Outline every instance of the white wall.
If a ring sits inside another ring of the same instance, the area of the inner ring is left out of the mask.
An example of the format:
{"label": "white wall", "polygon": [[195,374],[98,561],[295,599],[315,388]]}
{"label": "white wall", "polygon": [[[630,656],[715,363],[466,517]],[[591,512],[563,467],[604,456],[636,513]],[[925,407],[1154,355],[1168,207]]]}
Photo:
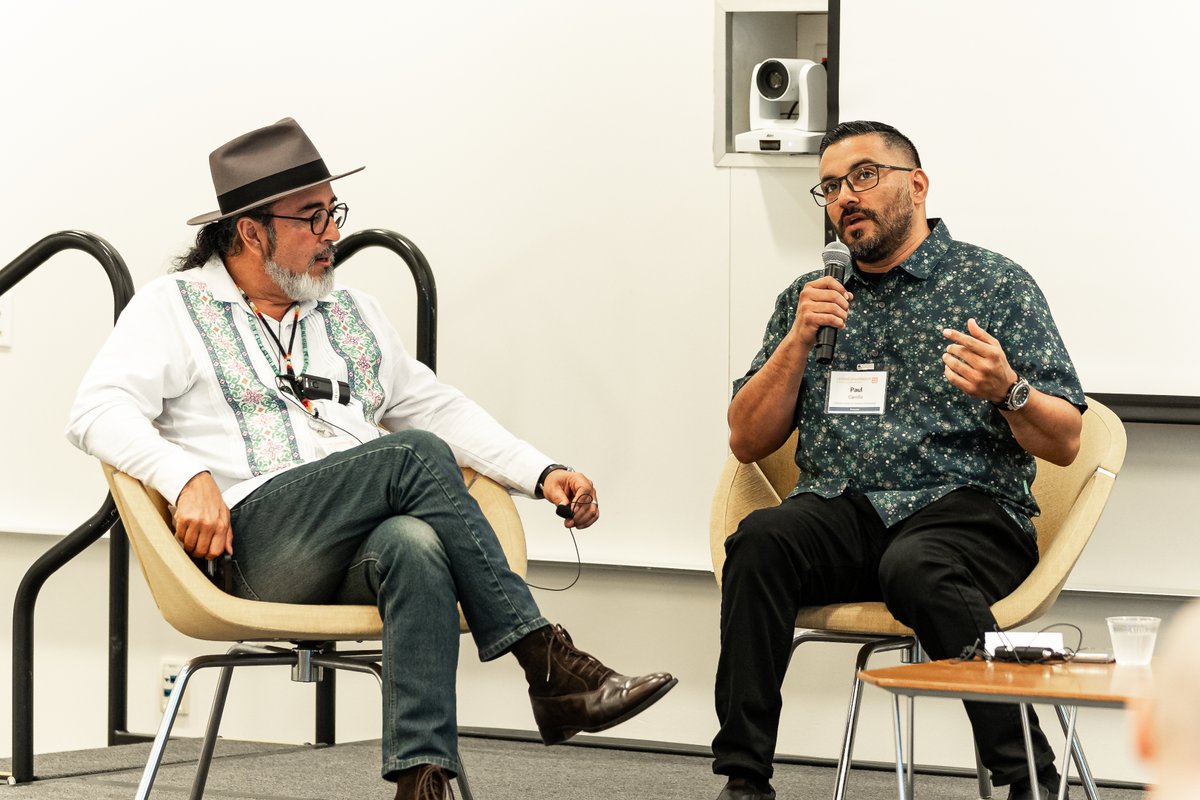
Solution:
{"label": "white wall", "polygon": [[[1193,249],[1178,237],[1184,229],[1178,222],[1200,212],[1189,169],[1176,173],[1192,146],[1200,114],[1195,103],[1180,100],[1176,78],[1195,75],[1194,36],[1200,22],[1200,6],[1188,0],[1162,0],[1137,6],[1091,0],[967,4],[944,0],[852,0],[843,3],[840,107],[843,120],[868,115],[890,121],[914,139],[933,178],[931,203],[961,239],[999,250],[1025,266],[1044,289],[1085,386],[1091,392],[1200,396],[1200,373],[1182,366],[1200,286]],[[1155,300],[1145,312],[1134,309],[1138,287],[1149,285]]]}
{"label": "white wall", "polygon": [[[605,520],[580,538],[585,561],[701,567],[707,563],[707,504],[725,453],[724,413],[730,378],[745,370],[778,290],[815,263],[821,244],[820,217],[805,191],[816,180],[813,170],[722,170],[711,167],[713,9],[693,2],[366,4],[336,9],[322,3],[211,3],[186,15],[172,5],[122,2],[28,4],[8,14],[0,45],[7,108],[3,263],[49,231],[80,227],[104,235],[124,254],[139,286],[160,273],[193,233],[182,221],[214,206],[205,156],[228,137],[289,114],[299,118],[333,168],[369,167],[335,186],[352,209],[348,231],[382,225],[413,237],[433,263],[441,295],[439,372],[553,456],[587,469],[600,487]],[[66,446],[60,431],[76,383],[108,325],[110,301],[99,269],[86,258],[64,255],[14,290],[16,343],[0,356],[7,392],[0,393],[0,415],[10,421],[1,437],[0,582],[0,641],[10,637],[11,598],[21,574],[54,538],[83,521],[104,495],[96,464]],[[563,595],[538,594],[549,616],[568,625],[581,645],[625,670],[670,668],[683,680],[658,709],[614,731],[618,736],[700,744],[710,741],[718,595],[709,575],[591,568],[577,588]],[[103,744],[106,545],[99,544],[47,584],[37,617],[37,750],[42,752]],[[1140,478],[1120,483],[1112,504],[1127,510],[1096,537],[1117,558],[1136,558],[1137,529],[1194,525],[1173,502],[1194,484],[1197,431],[1134,425],[1129,456]],[[792,676],[780,752],[832,756],[840,729],[851,654],[803,657]],[[136,577],[131,624],[131,728],[148,732],[156,724],[159,663],[213,649],[168,631]],[[225,728],[226,735],[300,741],[312,736],[305,687],[239,676]],[[532,727],[513,664],[478,665],[468,649],[459,675],[463,725]],[[408,277],[392,257],[362,255],[343,277],[384,297],[401,330],[411,330]],[[1110,610],[1172,612],[1175,600],[1077,595],[1063,600],[1049,618],[1077,621],[1098,637]],[[918,746],[922,761],[965,764],[962,712],[931,702]],[[1089,715],[1087,742],[1099,775],[1138,776],[1127,755],[1120,713]],[[367,681],[341,680],[340,737],[377,737],[379,703]],[[534,556],[567,560],[571,547],[544,506],[522,503]],[[890,756],[886,703],[870,697],[860,754],[880,761]],[[199,733],[204,681],[181,733]],[[0,661],[0,708],[7,708],[11,665]],[[10,728],[0,724],[0,755],[11,752]],[[531,577],[544,583],[564,576],[544,567]],[[1169,460],[1158,457],[1165,440],[1179,448]]]}
{"label": "white wall", "polygon": [[[206,155],[228,138],[290,114],[300,120],[334,170],[369,165],[334,188],[351,207],[349,231],[372,226],[398,229],[422,247],[436,271],[440,295],[439,370],[516,432],[563,462],[584,466],[598,483],[610,527],[606,537],[590,537],[591,559],[621,561],[678,521],[680,511],[643,488],[655,482],[665,453],[683,456],[672,471],[682,486],[706,483],[723,456],[722,411],[727,393],[730,175],[709,165],[711,19],[681,2],[650,6],[629,2],[583,7],[552,3],[371,4],[340,23],[327,4],[209,4],[202,15],[177,15],[159,3],[23,6],[2,66],[33,79],[9,84],[22,121],[5,135],[16,158],[7,177],[6,217],[24,223],[7,246],[8,258],[53,229],[83,228],[103,235],[125,256],[138,286],[158,275],[195,233],[181,222],[215,206]],[[63,257],[14,290],[14,346],[0,362],[7,374],[37,376],[37,406],[11,393],[0,400],[0,414],[29,417],[11,439],[13,450],[40,457],[0,462],[0,529],[65,529],[87,512],[102,484],[92,462],[70,450],[59,434],[71,395],[105,328],[107,300],[98,270],[83,257]],[[345,279],[380,293],[403,328],[410,330],[408,273],[394,256],[374,254],[351,262]],[[701,77],[666,107],[643,81],[663,69]],[[565,544],[552,516],[531,531],[534,552]],[[651,545],[648,560],[704,563],[704,547],[685,554]],[[691,521],[703,524],[703,509],[689,509]],[[666,116],[668,137],[654,136]]]}

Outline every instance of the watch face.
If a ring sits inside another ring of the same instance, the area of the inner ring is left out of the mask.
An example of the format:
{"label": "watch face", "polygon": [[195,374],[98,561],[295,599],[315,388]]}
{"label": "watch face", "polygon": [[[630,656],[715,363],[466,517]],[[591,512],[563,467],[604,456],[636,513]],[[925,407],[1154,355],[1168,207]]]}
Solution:
{"label": "watch face", "polygon": [[1030,393],[1030,385],[1022,379],[1013,387],[1008,404],[1011,410],[1015,410],[1021,408],[1028,401]]}

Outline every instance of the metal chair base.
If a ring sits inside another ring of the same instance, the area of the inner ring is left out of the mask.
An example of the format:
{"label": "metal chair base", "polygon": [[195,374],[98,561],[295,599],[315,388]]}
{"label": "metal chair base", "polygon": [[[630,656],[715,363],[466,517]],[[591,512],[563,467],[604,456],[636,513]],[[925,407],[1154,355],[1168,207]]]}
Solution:
{"label": "metal chair base", "polygon": [[[857,655],[847,719],[835,782],[834,800],[844,800],[851,765],[863,684],[858,675],[861,670],[865,669],[869,658],[877,653],[901,650],[906,652],[906,659],[920,659],[919,643],[912,636],[881,636],[802,628],[796,630],[793,638],[792,656],[800,644],[807,642],[836,642],[862,645]],[[908,765],[908,782],[911,786],[913,763],[913,754],[910,746]],[[912,710],[910,701],[910,742],[911,738]],[[901,775],[901,784],[903,789],[904,779]]]}
{"label": "metal chair base", "polygon": [[[137,800],[146,800],[149,796],[186,688],[191,676],[201,669],[219,667],[221,671],[213,701],[190,795],[191,800],[202,799],[213,756],[224,707],[234,667],[292,665],[294,679],[306,682],[320,680],[320,668],[341,669],[372,674],[382,686],[379,650],[321,653],[319,644],[305,643],[292,648],[241,644],[236,644],[225,654],[198,656],[184,664],[177,677],[136,793]],[[474,800],[460,755],[457,781],[463,800]]]}

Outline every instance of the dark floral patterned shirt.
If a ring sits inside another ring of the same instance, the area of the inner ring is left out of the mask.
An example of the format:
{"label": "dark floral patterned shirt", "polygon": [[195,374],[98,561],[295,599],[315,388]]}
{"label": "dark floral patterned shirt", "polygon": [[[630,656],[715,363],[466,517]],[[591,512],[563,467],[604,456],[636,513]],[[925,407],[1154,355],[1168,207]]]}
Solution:
{"label": "dark floral patterned shirt", "polygon": [[[991,495],[1031,536],[1034,530],[1030,518],[1040,511],[1029,490],[1036,471],[1035,459],[1018,445],[1001,413],[989,402],[973,398],[949,384],[944,375],[945,327],[965,331],[970,317],[999,340],[1013,369],[1040,391],[1066,399],[1082,411],[1087,407],[1081,385],[1040,289],[1025,270],[1004,256],[953,239],[942,221],[930,219],[931,234],[907,260],[878,278],[853,270],[844,284],[854,295],[847,327],[839,332],[833,363],[822,366],[810,356],[798,399],[795,419],[800,432],[796,460],[801,475],[792,495],[810,492],[829,498],[852,488],[868,497],[887,527],[895,524],[959,487],[974,487]],[[855,370],[866,364],[888,372],[885,413],[881,415],[826,414],[825,407],[829,370]],[[817,270],[799,278],[779,296],[761,348],[746,375],[733,383],[734,394],[763,366],[793,324],[802,286],[823,274]]]}

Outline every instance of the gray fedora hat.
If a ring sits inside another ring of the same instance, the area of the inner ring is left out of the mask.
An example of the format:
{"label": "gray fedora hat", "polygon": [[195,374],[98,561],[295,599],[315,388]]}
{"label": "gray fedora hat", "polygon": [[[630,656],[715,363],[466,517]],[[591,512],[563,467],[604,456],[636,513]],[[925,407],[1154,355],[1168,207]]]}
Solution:
{"label": "gray fedora hat", "polygon": [[220,209],[188,219],[188,225],[200,225],[234,216],[292,193],[361,171],[363,167],[335,175],[331,174],[314,145],[295,120],[289,117],[236,138],[213,151],[209,158],[210,170]]}

